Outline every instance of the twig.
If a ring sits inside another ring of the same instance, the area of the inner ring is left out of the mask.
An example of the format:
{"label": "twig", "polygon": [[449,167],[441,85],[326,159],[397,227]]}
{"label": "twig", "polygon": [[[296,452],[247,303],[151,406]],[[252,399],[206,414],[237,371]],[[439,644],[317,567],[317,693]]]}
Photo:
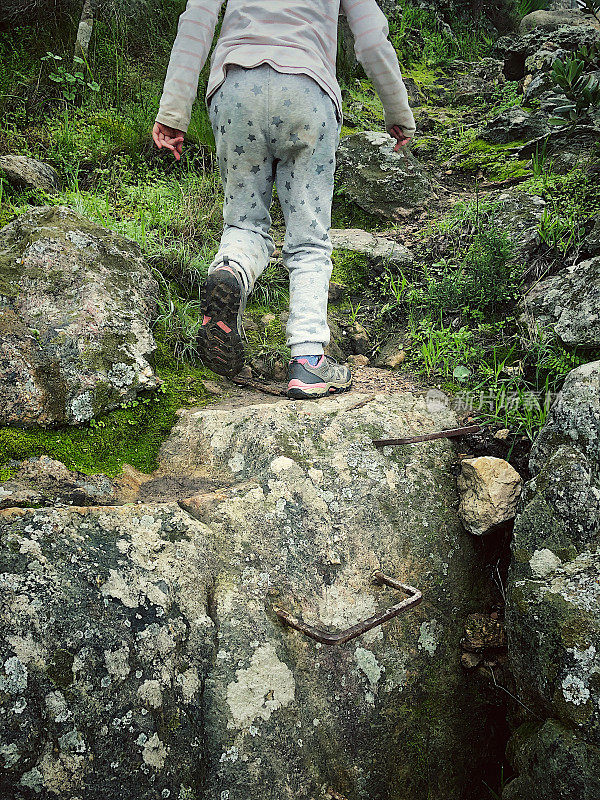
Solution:
{"label": "twig", "polygon": [[275,390],[262,385],[259,383],[241,378],[232,378],[231,381],[235,384],[246,388],[250,388],[269,395],[280,397],[285,397],[287,393],[283,390]]}
{"label": "twig", "polygon": [[385,439],[373,440],[373,444],[378,448],[428,441],[440,438],[449,438],[462,436],[467,434],[480,432],[486,426],[476,424],[469,426],[460,428],[450,429],[443,431],[411,437],[399,439]]}
{"label": "twig", "polygon": [[343,410],[348,411],[355,410],[364,406],[368,403],[374,400],[376,396],[373,395],[356,403]]}
{"label": "twig", "polygon": [[537,719],[542,720],[539,716],[516,696],[503,686],[496,681],[495,673],[492,668],[488,666],[487,669],[490,671],[495,687],[500,689],[503,691],[519,704],[529,713]]}
{"label": "twig", "polygon": [[498,181],[492,181],[484,183],[479,184],[479,189],[487,189],[500,188],[500,187],[516,185],[526,181],[532,176],[529,175],[527,176],[519,176],[513,177]]}

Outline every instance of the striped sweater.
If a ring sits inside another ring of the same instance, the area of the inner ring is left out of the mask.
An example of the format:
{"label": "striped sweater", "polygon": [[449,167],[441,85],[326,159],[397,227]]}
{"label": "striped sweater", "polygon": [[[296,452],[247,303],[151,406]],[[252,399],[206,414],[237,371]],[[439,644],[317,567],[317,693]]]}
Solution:
{"label": "striped sweater", "polygon": [[[220,34],[211,58],[211,65],[206,94],[207,103],[225,78],[225,64],[235,63],[249,68],[267,62],[280,72],[308,74],[333,98],[339,120],[343,120],[341,93],[336,77],[337,25],[339,12],[346,16],[355,40],[355,53],[381,99],[384,109],[386,130],[397,124],[408,138],[415,134],[415,124],[394,48],[388,38],[389,31],[387,19],[374,0],[228,0]],[[185,132],[190,122],[192,106],[197,94],[199,74],[207,58],[213,38],[222,0],[188,0],[186,8],[179,19],[178,28],[167,71],[157,121]]]}

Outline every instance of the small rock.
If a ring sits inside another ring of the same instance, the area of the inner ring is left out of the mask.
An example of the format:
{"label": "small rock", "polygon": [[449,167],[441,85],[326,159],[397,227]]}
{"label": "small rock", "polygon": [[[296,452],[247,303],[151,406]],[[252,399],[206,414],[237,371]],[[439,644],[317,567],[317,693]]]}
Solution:
{"label": "small rock", "polygon": [[553,170],[559,173],[567,172],[583,161],[588,161],[587,168],[598,164],[596,149],[597,144],[600,139],[600,125],[579,124],[574,127],[557,128],[550,137],[544,136],[531,140],[521,147],[517,155],[520,160],[530,158],[543,147],[547,156],[552,156]]}
{"label": "small rock", "polygon": [[250,362],[251,369],[253,375],[264,376],[268,373],[266,362],[262,359],[257,358],[253,358]]}
{"label": "small rock", "polygon": [[461,642],[461,646],[468,652],[479,652],[491,648],[504,648],[507,644],[505,628],[503,622],[496,618],[492,618],[491,615],[482,613],[473,613],[468,616],[465,626],[465,636]]}
{"label": "small rock", "polygon": [[582,244],[582,249],[586,256],[600,256],[600,214],[592,218],[593,224],[592,228],[585,238]]}
{"label": "small rock", "polygon": [[201,382],[204,388],[208,394],[214,396],[218,396],[222,395],[223,391],[222,387],[214,381],[208,380],[202,380]]}
{"label": "small rock", "polygon": [[329,344],[324,348],[324,352],[332,358],[341,363],[345,360],[345,355],[340,344],[344,333],[335,320],[329,315],[327,320],[331,338]]}
{"label": "small rock", "polygon": [[330,229],[329,234],[334,249],[343,249],[357,252],[377,261],[384,261],[391,266],[402,268],[412,265],[414,258],[407,248],[393,240],[369,232],[361,229]]}
{"label": "small rock", "polygon": [[388,342],[381,350],[376,360],[375,365],[378,367],[393,369],[397,369],[405,361],[406,353],[401,342]]}
{"label": "small rock", "polygon": [[515,242],[515,250],[514,259],[528,260],[536,250],[540,243],[539,228],[546,209],[546,203],[542,197],[509,190],[499,195],[495,216],[495,220],[499,230],[509,230]]}
{"label": "small rock", "polygon": [[371,349],[371,342],[368,333],[362,324],[355,322],[349,329],[347,335],[347,339],[352,349],[354,354],[365,354]]}
{"label": "small rock", "polygon": [[368,357],[362,354],[349,355],[347,359],[347,364],[352,367],[365,367],[370,363]]}
{"label": "small rock", "polygon": [[460,494],[459,515],[466,529],[475,535],[483,535],[490,532],[497,526],[514,518],[523,480],[513,467],[505,460],[489,456],[482,457],[462,460],[461,465],[461,472],[457,479],[457,486]]}
{"label": "small rock", "polygon": [[510,430],[506,428],[498,430],[494,434],[494,438],[503,441],[507,440],[510,435]]}
{"label": "small rock", "polygon": [[21,507],[44,504],[59,503],[81,506],[96,505],[109,505],[117,501],[115,485],[104,475],[88,475],[68,469],[63,463],[45,456],[41,456],[14,463],[14,478],[0,485],[0,508]]}
{"label": "small rock", "polygon": [[451,70],[456,73],[451,79],[450,94],[455,103],[468,104],[484,101],[491,101],[499,88],[505,84],[506,80],[503,69],[503,61],[492,58],[484,58],[474,62],[454,61],[451,66]]}
{"label": "small rock", "polygon": [[550,130],[546,116],[533,114],[519,107],[515,107],[505,111],[487,123],[480,134],[480,138],[485,141],[496,144],[503,144],[535,138],[547,134]]}
{"label": "small rock", "polygon": [[399,220],[406,211],[424,206],[434,195],[432,184],[424,169],[410,152],[401,153],[393,151],[395,141],[389,134],[376,131],[364,131],[344,138],[337,152],[337,167],[340,181],[349,197],[358,205],[368,212],[389,219]]}
{"label": "small rock", "polygon": [[272,375],[274,380],[281,382],[287,380],[287,367],[285,363],[281,360],[277,360],[274,364],[272,370]]}
{"label": "small rock", "polygon": [[37,189],[50,193],[56,192],[60,187],[60,178],[55,169],[49,165],[29,157],[18,155],[7,155],[0,157],[0,169],[4,171],[8,182],[17,187],[23,187]]}
{"label": "small rock", "polygon": [[260,319],[260,325],[265,329],[272,323],[276,320],[276,315],[272,313],[265,313]]}
{"label": "small rock", "polygon": [[341,302],[343,299],[346,291],[346,287],[341,284],[331,281],[329,285],[328,294],[328,303],[335,304]]}
{"label": "small rock", "polygon": [[482,656],[479,654],[466,652],[461,655],[461,665],[465,668],[470,670],[476,668],[480,664],[482,660]]}
{"label": "small rock", "polygon": [[253,378],[252,369],[250,365],[246,364],[238,374],[236,377],[242,378],[247,380]]}

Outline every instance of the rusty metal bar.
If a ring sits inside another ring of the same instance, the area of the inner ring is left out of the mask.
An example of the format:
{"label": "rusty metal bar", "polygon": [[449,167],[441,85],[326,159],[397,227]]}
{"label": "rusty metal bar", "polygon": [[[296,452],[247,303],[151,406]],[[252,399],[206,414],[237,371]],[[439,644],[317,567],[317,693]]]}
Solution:
{"label": "rusty metal bar", "polygon": [[418,589],[400,582],[376,570],[373,576],[376,582],[404,592],[410,596],[399,603],[339,633],[331,633],[314,626],[309,625],[286,611],[276,606],[272,608],[283,624],[298,630],[306,636],[322,644],[331,645],[343,644],[386,622],[420,603],[422,599],[422,594]]}
{"label": "rusty metal bar", "polygon": [[475,423],[474,425],[452,429],[448,429],[443,431],[406,438],[394,439],[385,439],[373,440],[373,444],[378,448],[428,441],[440,438],[449,438],[462,436],[467,434],[480,432],[485,427]]}

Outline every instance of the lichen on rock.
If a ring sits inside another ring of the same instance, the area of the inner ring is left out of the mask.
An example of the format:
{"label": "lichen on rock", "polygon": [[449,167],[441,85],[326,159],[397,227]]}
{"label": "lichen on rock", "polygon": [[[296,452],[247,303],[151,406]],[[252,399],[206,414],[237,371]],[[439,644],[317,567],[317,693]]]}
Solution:
{"label": "lichen on rock", "polygon": [[135,397],[141,389],[155,389],[159,385],[148,360],[156,346],[149,325],[159,288],[136,243],[101,227],[65,206],[44,206],[28,210],[0,231],[0,423],[22,426],[66,424],[78,425]]}

